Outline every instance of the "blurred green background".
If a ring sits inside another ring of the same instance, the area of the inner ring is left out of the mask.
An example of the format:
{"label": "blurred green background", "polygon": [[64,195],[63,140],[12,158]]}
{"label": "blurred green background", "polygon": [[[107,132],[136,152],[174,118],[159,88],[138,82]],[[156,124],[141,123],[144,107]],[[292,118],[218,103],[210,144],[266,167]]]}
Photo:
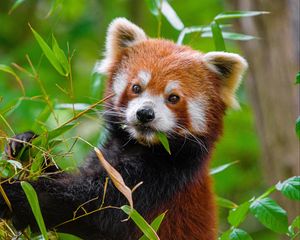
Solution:
{"label": "blurred green background", "polygon": [[[70,103],[71,99],[60,88],[69,89],[70,83],[56,72],[43,55],[29,28],[28,23],[50,43],[52,32],[61,46],[67,53],[67,42],[74,53],[72,60],[72,69],[74,85],[74,102],[90,104],[97,101],[97,96],[92,92],[93,80],[91,73],[96,60],[100,58],[104,47],[106,29],[111,20],[116,17],[124,16],[141,26],[150,37],[157,37],[157,21],[149,11],[144,1],[140,0],[65,0],[55,9],[51,15],[47,16],[51,8],[52,1],[39,1],[29,0],[22,3],[12,14],[7,14],[15,1],[0,1],[0,64],[10,65],[14,62],[30,71],[30,67],[25,57],[27,53],[37,69],[52,103]],[[261,175],[259,162],[260,154],[258,139],[254,127],[252,110],[249,106],[243,84],[238,94],[242,109],[238,111],[228,110],[225,121],[225,132],[217,147],[211,167],[234,161],[239,163],[225,171],[215,175],[215,187],[218,195],[239,203],[261,193],[266,189]],[[19,105],[6,115],[6,119],[16,133],[32,129],[36,119],[45,107],[45,103],[41,100],[41,90],[36,80],[17,70],[26,89],[26,95],[22,97],[22,93],[15,79],[6,73],[0,72],[0,110],[15,103],[17,99],[22,99]],[[180,0],[174,0],[170,2],[186,26],[206,25],[210,23],[214,16],[223,11],[225,7],[223,1],[219,0],[184,1]],[[81,119],[80,125],[76,127],[73,134],[80,136],[94,144],[98,142],[101,122],[95,113]],[[247,229],[254,239],[277,239],[271,233],[259,224],[256,220],[249,218],[241,227]],[[184,43],[204,52],[215,50],[212,39],[202,39],[199,34],[191,34],[185,38]],[[163,18],[162,29],[162,37],[176,40],[179,33]],[[72,159],[79,163],[90,149],[86,144],[77,143]],[[226,222],[228,210],[220,209],[220,232],[227,229]],[[12,135],[6,124],[0,118],[0,129],[8,135]],[[240,52],[234,42],[226,42],[228,50],[234,52]],[[65,111],[56,110],[61,122],[69,116]],[[55,127],[55,121],[49,118],[46,126]],[[37,130],[42,126],[37,124]],[[68,162],[72,158],[64,160]]]}

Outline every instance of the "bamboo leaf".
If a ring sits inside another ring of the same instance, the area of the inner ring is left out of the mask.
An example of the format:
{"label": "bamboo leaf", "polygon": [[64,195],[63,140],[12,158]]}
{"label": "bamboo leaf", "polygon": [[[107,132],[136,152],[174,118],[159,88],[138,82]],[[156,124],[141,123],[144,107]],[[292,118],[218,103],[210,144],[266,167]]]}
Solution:
{"label": "bamboo leaf", "polygon": [[232,209],[236,208],[239,206],[233,202],[232,201],[221,197],[217,197],[217,205],[221,207]]}
{"label": "bamboo leaf", "polygon": [[46,16],[46,18],[47,18],[53,14],[54,12],[62,2],[64,0],[52,0],[51,8],[50,9]]}
{"label": "bamboo leaf", "polygon": [[59,61],[61,65],[64,69],[67,76],[70,73],[69,64],[68,60],[64,52],[59,46],[53,34],[52,35],[52,48],[57,60]]}
{"label": "bamboo leaf", "polygon": [[59,240],[80,240],[82,239],[78,237],[70,234],[64,233],[57,233],[58,239]]}
{"label": "bamboo leaf", "polygon": [[[151,224],[151,226],[153,229],[153,230],[157,232],[158,231],[161,224],[165,216],[166,212],[163,213],[159,215],[159,216],[155,218]],[[138,240],[148,240],[147,236],[145,235],[144,235]]]}
{"label": "bamboo leaf", "polygon": [[158,1],[160,0],[145,0],[148,7],[150,11],[154,16],[158,16],[159,14],[159,3]]}
{"label": "bamboo leaf", "polygon": [[26,1],[24,0],[16,0],[12,7],[11,8],[8,13],[9,15],[18,7],[24,2]]}
{"label": "bamboo leaf", "polygon": [[264,225],[275,232],[282,233],[286,233],[288,229],[288,222],[287,215],[286,211],[279,206],[275,201],[269,198],[264,198],[262,199],[258,199],[253,202],[250,206],[250,210],[253,215]]}
{"label": "bamboo leaf", "polygon": [[139,228],[145,235],[149,240],[159,240],[159,238],[157,234],[154,230],[139,213],[134,209],[129,206],[125,205],[120,208],[135,222],[135,223]]}
{"label": "bamboo leaf", "polygon": [[101,152],[98,148],[94,148],[94,150],[101,164],[104,168],[108,174],[114,185],[127,199],[131,207],[132,208],[133,208],[133,204],[132,193],[131,189],[126,185],[122,177],[119,172],[108,163]]}
{"label": "bamboo leaf", "polygon": [[18,84],[20,87],[22,91],[22,94],[25,95],[25,89],[21,80],[11,67],[10,67],[6,65],[0,64],[0,71],[2,71],[10,74],[16,79]]}
{"label": "bamboo leaf", "polygon": [[282,182],[278,182],[276,185],[276,189],[282,193],[284,195],[290,199],[295,200],[300,200],[300,176],[295,176],[288,179],[281,183]]}
{"label": "bamboo leaf", "polygon": [[249,17],[256,16],[264,14],[268,14],[270,12],[262,11],[229,11],[217,15],[214,19],[214,20],[218,20],[229,19],[236,18]]}
{"label": "bamboo leaf", "polygon": [[223,38],[221,29],[219,25],[216,21],[213,21],[211,24],[211,29],[215,46],[215,49],[218,51],[226,51],[225,43]]}
{"label": "bamboo leaf", "polygon": [[[230,40],[243,41],[247,41],[255,39],[257,39],[257,37],[251,35],[247,35],[238,33],[230,32],[226,32],[222,31],[222,35],[224,39]],[[208,38],[212,38],[213,36],[212,32],[210,31],[206,31],[208,32],[203,32],[201,35],[201,37]]]}
{"label": "bamboo leaf", "polygon": [[65,74],[61,65],[59,61],[54,53],[48,45],[40,35],[29,25],[30,28],[33,33],[34,36],[42,50],[45,55],[54,68],[58,71],[57,72],[64,76],[68,75],[66,74]]}
{"label": "bamboo leaf", "polygon": [[45,225],[40,208],[40,207],[37,195],[33,187],[27,182],[22,181],[21,184],[21,186],[27,198],[31,208],[34,216],[37,222],[39,228],[45,240],[48,240],[47,230],[45,226]]}
{"label": "bamboo leaf", "polygon": [[168,153],[171,155],[171,153],[168,139],[166,135],[167,134],[161,133],[163,132],[159,132],[156,134],[159,140],[162,144]]}
{"label": "bamboo leaf", "polygon": [[184,25],[181,20],[178,16],[174,9],[172,7],[168,2],[167,0],[163,0],[162,3],[161,7],[161,11],[162,13],[171,25],[177,30],[182,30],[184,27]]}
{"label": "bamboo leaf", "polygon": [[238,161],[233,161],[235,162],[231,162],[217,167],[211,169],[210,172],[211,175],[214,175],[221,172],[234,165],[238,163]]}

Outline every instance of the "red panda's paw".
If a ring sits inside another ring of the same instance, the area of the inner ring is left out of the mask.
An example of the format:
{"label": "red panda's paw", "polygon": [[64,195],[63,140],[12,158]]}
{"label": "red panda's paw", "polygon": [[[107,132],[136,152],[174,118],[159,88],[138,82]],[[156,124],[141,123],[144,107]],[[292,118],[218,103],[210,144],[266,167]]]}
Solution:
{"label": "red panda's paw", "polygon": [[31,143],[33,139],[37,137],[38,135],[31,131],[27,131],[27,132],[22,133],[12,137],[8,144],[6,145],[5,149],[5,153],[9,159],[14,159],[22,152],[30,145],[26,143]]}

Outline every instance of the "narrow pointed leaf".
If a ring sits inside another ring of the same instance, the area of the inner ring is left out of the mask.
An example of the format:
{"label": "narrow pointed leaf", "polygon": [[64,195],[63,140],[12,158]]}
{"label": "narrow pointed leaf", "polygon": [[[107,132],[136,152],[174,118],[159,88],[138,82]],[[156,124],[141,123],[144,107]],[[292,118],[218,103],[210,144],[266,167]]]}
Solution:
{"label": "narrow pointed leaf", "polygon": [[15,2],[9,11],[8,15],[9,14],[10,14],[24,2],[26,0],[15,0]]}
{"label": "narrow pointed leaf", "polygon": [[48,236],[44,221],[42,215],[37,195],[33,187],[27,182],[22,181],[21,184],[23,191],[24,191],[29,203],[32,210],[34,216],[37,222],[39,228],[45,240],[48,240]]}
{"label": "narrow pointed leaf", "polygon": [[182,30],[184,27],[184,25],[181,20],[178,16],[176,12],[175,11],[168,2],[169,1],[163,0],[162,2],[161,11],[162,13],[171,25],[177,30]]}
{"label": "narrow pointed leaf", "polygon": [[145,0],[148,7],[150,11],[154,16],[158,16],[159,14],[159,3],[158,1],[160,0]]}
{"label": "narrow pointed leaf", "polygon": [[[151,226],[153,229],[153,230],[157,232],[158,231],[161,224],[165,216],[166,212],[165,212],[161,214],[152,221]],[[138,240],[148,240],[147,236],[145,235],[144,235]]]}
{"label": "narrow pointed leaf", "polygon": [[69,67],[69,63],[67,58],[64,52],[59,46],[53,34],[52,36],[52,48],[57,60],[58,60],[63,68],[64,68],[66,75],[68,75],[70,71]]}
{"label": "narrow pointed leaf", "polygon": [[25,89],[21,80],[17,74],[16,74],[12,68],[6,65],[0,64],[0,71],[1,71],[11,74],[16,80],[20,87],[22,91],[22,94],[25,95]]}
{"label": "narrow pointed leaf", "polygon": [[219,25],[216,21],[213,21],[211,24],[211,29],[215,46],[216,51],[226,51],[225,43],[223,38],[221,29]]}
{"label": "narrow pointed leaf", "polygon": [[[222,35],[224,39],[230,40],[243,41],[247,41],[255,39],[257,39],[257,37],[251,35],[247,35],[238,33],[230,32],[226,32],[222,31]],[[208,38],[212,38],[213,36],[213,35],[211,31],[208,31],[201,34],[201,37]]]}
{"label": "narrow pointed leaf", "polygon": [[229,12],[225,12],[218,15],[214,18],[215,20],[228,19],[236,18],[249,17],[256,16],[264,14],[268,14],[270,12],[262,11],[231,11]]}
{"label": "narrow pointed leaf", "polygon": [[221,197],[217,197],[217,205],[221,207],[232,209],[238,207],[238,205],[233,202],[232,201]]}
{"label": "narrow pointed leaf", "polygon": [[221,172],[234,165],[238,163],[238,161],[234,161],[234,162],[229,163],[213,168],[210,170],[210,174],[213,175],[214,175]]}
{"label": "narrow pointed leaf", "polygon": [[276,189],[282,193],[284,195],[289,198],[293,200],[300,200],[300,176],[295,176],[288,179],[281,183],[282,182],[277,183],[276,185]]}
{"label": "narrow pointed leaf", "polygon": [[51,49],[41,36],[29,25],[31,30],[32,31],[34,36],[42,50],[46,57],[52,65],[61,75],[66,76],[60,63],[53,51]]}
{"label": "narrow pointed leaf", "polygon": [[288,222],[287,215],[286,211],[279,206],[275,201],[269,198],[264,198],[262,199],[258,199],[253,202],[250,206],[250,210],[253,215],[264,225],[275,232],[282,233],[286,233],[288,230]]}
{"label": "narrow pointed leaf", "polygon": [[166,135],[167,134],[161,133],[163,132],[159,132],[158,131],[157,136],[159,140],[162,144],[168,153],[171,155],[171,153],[168,139]]}
{"label": "narrow pointed leaf", "polygon": [[64,233],[57,233],[58,239],[59,240],[80,240],[82,239],[78,237],[70,234]]}
{"label": "narrow pointed leaf", "polygon": [[64,0],[52,0],[51,8],[50,9],[46,16],[46,18],[47,18],[53,14],[58,7],[62,2]]}
{"label": "narrow pointed leaf", "polygon": [[125,205],[120,208],[135,222],[135,223],[139,228],[145,235],[149,240],[159,240],[159,238],[157,234],[154,230],[139,213],[134,209],[129,206]]}

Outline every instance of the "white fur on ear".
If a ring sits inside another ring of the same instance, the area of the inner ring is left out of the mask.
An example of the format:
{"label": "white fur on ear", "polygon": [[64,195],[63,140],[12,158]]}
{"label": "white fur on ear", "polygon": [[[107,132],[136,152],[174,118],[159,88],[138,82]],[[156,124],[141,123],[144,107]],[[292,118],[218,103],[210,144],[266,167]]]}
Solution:
{"label": "white fur on ear", "polygon": [[94,71],[100,73],[105,74],[113,62],[115,58],[123,49],[134,45],[138,43],[147,39],[147,37],[143,30],[125,18],[115,18],[110,24],[108,28],[106,39],[105,58],[101,61],[96,64]]}
{"label": "white fur on ear", "polygon": [[232,53],[220,52],[210,52],[204,55],[204,61],[209,69],[219,75],[222,81],[223,86],[221,96],[223,100],[227,107],[239,108],[239,104],[235,97],[235,93],[240,84],[242,76],[248,66],[247,62],[244,58],[237,54]]}

